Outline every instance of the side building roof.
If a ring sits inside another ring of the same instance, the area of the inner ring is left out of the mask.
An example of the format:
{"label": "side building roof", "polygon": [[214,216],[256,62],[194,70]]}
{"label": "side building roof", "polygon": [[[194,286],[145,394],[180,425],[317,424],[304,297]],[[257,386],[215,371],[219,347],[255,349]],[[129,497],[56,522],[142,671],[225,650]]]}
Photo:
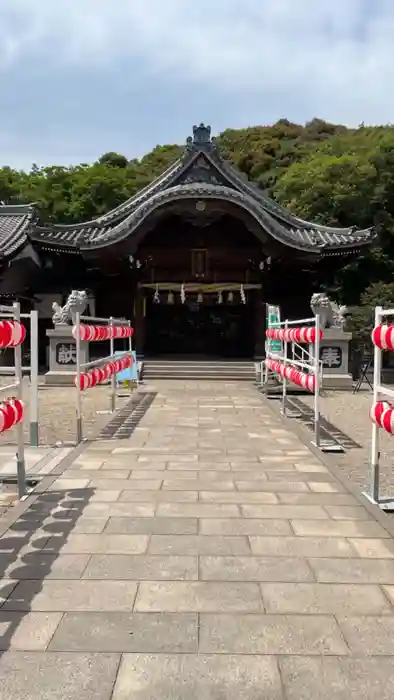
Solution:
{"label": "side building roof", "polygon": [[273,238],[285,245],[303,252],[324,256],[356,251],[373,241],[375,234],[373,229],[340,228],[330,227],[302,220],[268,197],[239,171],[221,157],[215,139],[211,137],[211,127],[201,124],[193,128],[193,136],[187,139],[184,154],[158,178],[138,193],[108,213],[92,220],[71,225],[41,226],[34,222],[34,207],[0,207],[0,256],[10,256],[24,241],[29,240],[49,249],[80,251],[97,249],[109,246],[134,234],[151,213],[168,203],[181,199],[217,199],[233,203],[248,211]]}

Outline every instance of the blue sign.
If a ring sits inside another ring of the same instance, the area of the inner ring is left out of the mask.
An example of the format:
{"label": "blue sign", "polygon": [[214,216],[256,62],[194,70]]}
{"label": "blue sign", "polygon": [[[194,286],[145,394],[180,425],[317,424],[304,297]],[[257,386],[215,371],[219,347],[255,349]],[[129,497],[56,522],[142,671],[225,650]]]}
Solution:
{"label": "blue sign", "polygon": [[[131,356],[132,354],[133,362],[131,367],[127,368],[116,374],[116,378],[117,382],[135,381],[136,383],[138,380],[138,368],[137,363],[136,352],[132,350]],[[115,352],[115,356],[120,356],[124,355],[124,351]]]}

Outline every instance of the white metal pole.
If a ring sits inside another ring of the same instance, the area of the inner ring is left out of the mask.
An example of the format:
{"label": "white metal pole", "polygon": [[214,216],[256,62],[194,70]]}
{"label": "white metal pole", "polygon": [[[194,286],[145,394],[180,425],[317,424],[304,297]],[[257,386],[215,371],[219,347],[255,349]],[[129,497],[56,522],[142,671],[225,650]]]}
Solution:
{"label": "white metal pole", "polygon": [[320,367],[320,316],[317,314],[315,318],[315,334],[316,334],[314,346],[314,371],[315,381],[314,404],[314,420],[315,442],[316,447],[320,449],[320,392],[321,388]]}
{"label": "white metal pole", "polygon": [[[17,458],[17,468],[18,494],[20,499],[26,494],[26,478],[25,461],[24,438],[24,421],[22,420],[16,425],[17,447],[16,460]],[[21,345],[17,345],[14,349],[15,382],[17,386],[16,390],[18,399],[23,402],[23,383],[22,360],[22,350]],[[21,323],[20,305],[17,301],[13,305],[14,318],[17,322]]]}
{"label": "white metal pole", "polygon": [[[283,375],[282,394],[282,411],[284,416],[286,416],[286,408],[287,386],[287,379],[285,374]],[[285,368],[287,368],[287,362],[288,344],[287,340],[283,340],[283,355],[285,359]],[[288,326],[288,321],[286,320],[284,324],[284,329],[287,330]]]}
{"label": "white metal pole", "polygon": [[[379,428],[375,422],[372,422],[371,458],[370,473],[370,496],[374,502],[379,503],[380,479],[379,454]],[[377,387],[381,385],[382,351],[374,344],[373,388],[373,407],[377,402],[379,398]],[[375,327],[381,324],[382,318],[382,307],[379,306],[375,308]]]}
{"label": "white metal pole", "polygon": [[82,441],[82,406],[81,383],[81,336],[80,338],[81,329],[80,312],[76,312],[75,324],[76,332],[76,429],[77,445]]}
{"label": "white metal pole", "polygon": [[[111,378],[111,400],[110,409],[113,414],[116,409],[116,374],[114,373]],[[109,320],[109,324],[112,330],[111,332],[110,345],[110,355],[112,356],[115,354],[113,333],[114,325],[113,317],[111,316]]]}
{"label": "white metal pole", "polygon": [[37,447],[39,444],[39,409],[38,386],[38,311],[33,309],[30,313],[30,445]]}

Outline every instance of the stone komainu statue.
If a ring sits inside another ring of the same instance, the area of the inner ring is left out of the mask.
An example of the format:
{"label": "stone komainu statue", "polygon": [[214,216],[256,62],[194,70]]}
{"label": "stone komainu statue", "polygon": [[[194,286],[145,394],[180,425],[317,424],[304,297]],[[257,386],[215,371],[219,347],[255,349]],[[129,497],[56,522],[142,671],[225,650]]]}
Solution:
{"label": "stone komainu statue", "polygon": [[78,312],[82,314],[86,309],[88,302],[88,296],[86,291],[71,290],[72,291],[63,307],[56,302],[55,301],[52,305],[53,314],[52,319],[54,326],[62,325],[75,324],[76,318],[76,313]]}
{"label": "stone komainu statue", "polygon": [[348,310],[346,306],[339,307],[335,302],[331,301],[327,295],[323,293],[314,293],[310,302],[310,306],[314,315],[320,315],[321,328],[339,328],[343,330],[346,322],[346,317],[348,314]]}

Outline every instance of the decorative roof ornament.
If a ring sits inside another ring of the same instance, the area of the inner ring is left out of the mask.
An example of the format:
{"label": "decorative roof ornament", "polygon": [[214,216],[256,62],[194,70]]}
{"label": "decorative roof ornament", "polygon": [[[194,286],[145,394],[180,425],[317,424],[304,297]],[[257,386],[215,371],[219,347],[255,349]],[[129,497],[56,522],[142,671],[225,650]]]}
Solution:
{"label": "decorative roof ornament", "polygon": [[193,137],[188,137],[186,141],[186,146],[188,150],[196,151],[201,150],[212,152],[216,151],[217,149],[216,139],[211,137],[211,126],[200,122],[200,125],[193,125]]}

